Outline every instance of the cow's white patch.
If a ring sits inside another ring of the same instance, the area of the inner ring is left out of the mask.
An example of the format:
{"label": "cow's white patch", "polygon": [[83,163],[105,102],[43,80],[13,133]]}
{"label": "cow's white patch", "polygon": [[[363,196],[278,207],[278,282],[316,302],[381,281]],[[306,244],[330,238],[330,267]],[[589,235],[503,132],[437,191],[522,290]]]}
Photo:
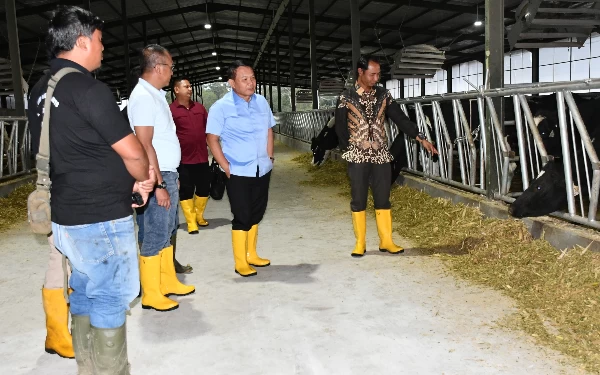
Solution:
{"label": "cow's white patch", "polygon": [[545,119],[547,118],[544,116],[537,116],[535,117],[534,118],[534,122],[537,128],[537,125],[538,127],[540,123]]}
{"label": "cow's white patch", "polygon": [[545,172],[543,169],[536,178],[537,179],[544,175],[545,173]]}

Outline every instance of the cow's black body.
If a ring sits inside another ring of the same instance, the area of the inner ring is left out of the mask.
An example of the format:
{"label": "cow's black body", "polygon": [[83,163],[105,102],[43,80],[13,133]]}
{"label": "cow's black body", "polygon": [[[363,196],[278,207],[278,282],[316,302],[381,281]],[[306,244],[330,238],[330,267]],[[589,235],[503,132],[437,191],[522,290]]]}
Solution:
{"label": "cow's black body", "polygon": [[[544,113],[549,121],[544,126],[548,126],[551,130],[552,136],[543,139],[547,152],[557,158],[553,161],[549,161],[543,169],[543,173],[533,180],[527,190],[510,206],[509,211],[513,217],[533,217],[547,215],[553,212],[567,208],[567,191],[560,134],[557,115],[542,107],[538,113]],[[599,99],[589,100],[579,98],[578,107],[584,123],[592,141],[592,145],[596,152],[600,152],[600,128],[597,122],[600,117],[600,103]],[[592,171],[591,165],[587,161],[586,155],[581,145],[579,134],[576,130],[575,140],[578,147],[576,154],[570,141],[570,154],[573,183],[577,184],[576,163],[580,167],[581,185],[576,187],[585,198],[589,193],[588,186],[585,180],[584,163],[588,163],[588,170]],[[547,106],[550,107],[552,99],[548,99]]]}
{"label": "cow's black body", "polygon": [[317,137],[312,138],[311,145],[311,150],[313,154],[313,165],[319,166],[325,161],[325,157],[328,151],[332,150],[338,146],[338,139],[337,135],[333,126],[333,121],[329,121],[327,125],[323,128]]}

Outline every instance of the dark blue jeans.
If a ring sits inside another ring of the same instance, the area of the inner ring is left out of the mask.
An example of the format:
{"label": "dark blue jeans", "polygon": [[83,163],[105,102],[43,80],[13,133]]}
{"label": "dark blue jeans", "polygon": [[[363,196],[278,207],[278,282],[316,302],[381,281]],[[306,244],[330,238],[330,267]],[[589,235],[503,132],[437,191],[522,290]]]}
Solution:
{"label": "dark blue jeans", "polygon": [[140,255],[146,257],[155,256],[163,249],[170,246],[170,237],[177,231],[178,219],[179,191],[177,186],[178,172],[161,172],[163,179],[167,185],[167,190],[170,196],[171,207],[167,210],[166,208],[159,206],[155,195],[151,194],[146,205],[141,209],[137,209],[137,221],[139,229],[138,234],[138,240],[141,245]]}

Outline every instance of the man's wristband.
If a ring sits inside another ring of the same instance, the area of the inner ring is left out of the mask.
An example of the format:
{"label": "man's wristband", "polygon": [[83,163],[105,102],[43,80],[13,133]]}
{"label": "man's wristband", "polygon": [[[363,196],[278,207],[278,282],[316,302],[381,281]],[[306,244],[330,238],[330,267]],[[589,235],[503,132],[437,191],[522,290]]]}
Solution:
{"label": "man's wristband", "polygon": [[276,159],[273,157],[269,157],[271,161],[274,161]]}

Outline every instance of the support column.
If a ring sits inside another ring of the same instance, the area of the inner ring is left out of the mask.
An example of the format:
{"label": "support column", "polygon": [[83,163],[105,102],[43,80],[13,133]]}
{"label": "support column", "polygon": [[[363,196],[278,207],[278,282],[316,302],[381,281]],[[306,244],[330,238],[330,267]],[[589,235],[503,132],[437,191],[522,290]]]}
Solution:
{"label": "support column", "polygon": [[312,102],[312,109],[319,109],[318,92],[318,78],[317,61],[316,57],[317,53],[316,46],[316,30],[315,25],[316,21],[315,8],[314,4],[315,0],[309,0],[309,23],[310,45],[311,80]]}
{"label": "support column", "polygon": [[426,81],[425,79],[421,79],[421,96],[425,96],[426,94],[426,89],[425,84],[426,86]]}
{"label": "support column", "polygon": [[127,91],[127,96],[131,95],[131,81],[129,51],[128,28],[127,17],[126,0],[121,0],[121,15],[123,27],[124,52],[124,60],[126,77]]}
{"label": "support column", "polygon": [[24,95],[22,81],[22,74],[20,58],[20,53],[18,31],[16,13],[15,0],[5,0],[5,6],[7,27],[9,43],[10,58],[12,77],[12,83],[14,92],[16,115],[19,116],[25,116],[25,108]]}
{"label": "support column", "polygon": [[279,33],[277,29],[275,30],[276,36],[276,57],[275,55],[276,61],[275,60],[276,66],[276,75],[277,95],[277,108],[278,112],[282,112],[281,88],[280,67],[280,60],[279,37]]}
{"label": "support column", "polygon": [[[502,88],[504,84],[504,37],[505,33],[504,26],[504,0],[486,0],[485,3],[485,43],[485,66],[484,77],[489,73],[489,89]],[[486,123],[487,130],[486,149],[486,174],[487,194],[488,198],[493,198],[495,192],[499,191],[495,154],[496,150],[492,141],[492,125],[489,120],[490,116],[487,116],[488,120]],[[495,98],[493,101],[502,129],[504,119],[503,102],[503,98]]]}
{"label": "support column", "polygon": [[356,75],[357,64],[361,54],[360,50],[361,46],[360,41],[360,17],[359,0],[350,0],[351,12],[351,28],[352,50],[352,76],[355,83],[358,77],[353,77]]}
{"label": "support column", "polygon": [[452,67],[450,67],[446,69],[447,87],[447,93],[452,93],[453,88],[452,83]]}
{"label": "support column", "polygon": [[290,87],[291,105],[291,109],[294,113],[296,110],[295,85],[295,58],[294,53],[293,30],[293,20],[294,16],[293,7],[293,0],[290,0],[288,4],[288,38],[289,48],[290,70]]}
{"label": "support column", "polygon": [[146,47],[148,45],[147,32],[147,24],[145,20],[142,23],[142,34],[144,47]]}
{"label": "support column", "polygon": [[83,0],[82,3],[82,8],[86,10],[91,11],[91,1],[89,0]]}
{"label": "support column", "polygon": [[263,61],[262,70],[262,88],[263,96],[265,96],[266,98],[267,92],[267,77],[266,66]]}
{"label": "support column", "polygon": [[534,83],[538,83],[540,79],[539,74],[539,68],[540,64],[539,57],[539,49],[533,49],[531,50],[532,56],[532,82]]}
{"label": "support column", "polygon": [[404,99],[405,96],[404,91],[404,84],[405,80],[403,79],[398,80],[400,81],[400,93],[399,97],[402,99]]}
{"label": "support column", "polygon": [[274,108],[273,101],[273,84],[272,73],[273,69],[272,68],[271,53],[271,49],[269,49],[269,52],[267,56],[268,62],[268,70],[269,96],[269,101],[271,109],[272,112]]}

